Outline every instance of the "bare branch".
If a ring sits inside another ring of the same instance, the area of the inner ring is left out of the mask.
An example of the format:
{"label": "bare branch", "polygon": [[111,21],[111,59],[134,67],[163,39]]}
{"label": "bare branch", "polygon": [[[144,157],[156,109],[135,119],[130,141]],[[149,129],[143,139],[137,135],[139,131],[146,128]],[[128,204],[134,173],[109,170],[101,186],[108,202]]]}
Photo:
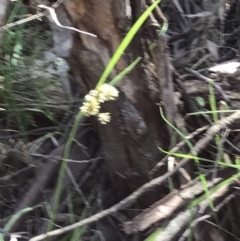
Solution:
{"label": "bare branch", "polygon": [[[47,10],[41,13],[36,14],[27,18],[17,21],[13,23],[6,24],[6,25],[0,28],[0,30],[5,30],[13,27],[19,25],[23,24],[27,22],[29,22],[42,17],[46,15],[48,12]],[[53,10],[54,9],[56,8],[61,4],[62,4],[64,0],[58,0],[57,2],[52,5]]]}

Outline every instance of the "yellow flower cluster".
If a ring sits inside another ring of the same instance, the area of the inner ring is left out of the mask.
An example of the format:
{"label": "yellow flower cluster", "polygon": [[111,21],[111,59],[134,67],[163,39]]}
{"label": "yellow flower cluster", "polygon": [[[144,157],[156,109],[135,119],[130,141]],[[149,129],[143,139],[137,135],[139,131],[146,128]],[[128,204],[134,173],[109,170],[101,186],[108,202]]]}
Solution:
{"label": "yellow flower cluster", "polygon": [[100,123],[103,124],[107,124],[111,119],[110,113],[99,113],[100,109],[100,103],[103,103],[110,100],[114,100],[118,97],[119,93],[117,89],[115,87],[108,84],[104,84],[99,87],[99,88],[95,90],[91,90],[85,97],[84,100],[83,105],[80,109],[83,113],[85,116],[89,116],[93,115],[97,116]]}

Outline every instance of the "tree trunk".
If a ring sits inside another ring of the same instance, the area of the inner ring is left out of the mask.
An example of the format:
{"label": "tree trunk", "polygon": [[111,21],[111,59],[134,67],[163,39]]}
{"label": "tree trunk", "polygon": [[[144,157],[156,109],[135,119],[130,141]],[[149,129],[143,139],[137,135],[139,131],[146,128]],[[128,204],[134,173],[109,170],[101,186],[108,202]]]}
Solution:
{"label": "tree trunk", "polygon": [[[99,134],[104,155],[106,170],[110,177],[111,183],[121,196],[125,196],[152,178],[149,174],[150,170],[164,157],[158,148],[168,149],[172,133],[161,117],[158,104],[162,101],[167,118],[174,124],[176,117],[176,110],[173,100],[173,90],[168,49],[165,39],[158,37],[155,33],[155,27],[149,18],[142,29],[136,36],[117,64],[109,79],[111,79],[126,68],[139,56],[144,56],[143,61],[116,86],[120,92],[118,100],[104,104],[103,110],[111,113],[112,121],[106,125],[99,124],[95,118],[91,118],[92,123]],[[128,1],[116,0],[69,0],[63,2],[62,6],[56,10],[61,22],[66,22],[66,16],[73,27],[95,34],[97,38],[75,32],[73,32],[73,41],[68,58],[74,78],[85,94],[96,86],[104,69],[126,34],[145,8],[145,1],[131,1],[130,5]],[[157,47],[152,51],[148,51],[148,47],[156,39]],[[58,45],[56,49],[61,54],[63,47]],[[163,167],[158,174],[165,172],[167,168]],[[155,19],[153,14],[151,19]]]}

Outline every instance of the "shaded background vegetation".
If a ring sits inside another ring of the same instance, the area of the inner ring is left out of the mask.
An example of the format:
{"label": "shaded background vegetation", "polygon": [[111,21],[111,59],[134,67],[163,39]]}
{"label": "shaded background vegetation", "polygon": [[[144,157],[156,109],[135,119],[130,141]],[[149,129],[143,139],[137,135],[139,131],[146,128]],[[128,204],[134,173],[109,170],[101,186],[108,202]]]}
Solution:
{"label": "shaded background vegetation", "polygon": [[[67,174],[64,179],[60,204],[58,208],[55,223],[57,227],[65,226],[86,218],[114,205],[146,183],[167,173],[166,154],[160,151],[158,146],[167,152],[183,140],[165,121],[159,110],[160,105],[168,121],[174,125],[186,136],[198,130],[190,139],[193,145],[205,136],[207,128],[216,122],[212,113],[205,114],[188,115],[192,113],[222,108],[220,101],[225,101],[229,109],[238,110],[240,105],[239,84],[239,75],[226,72],[212,71],[209,68],[225,61],[238,61],[239,35],[239,1],[170,1],[164,0],[144,24],[116,66],[109,79],[117,75],[139,56],[144,58],[117,86],[120,92],[118,101],[105,104],[103,110],[111,112],[112,122],[105,126],[101,125],[93,118],[85,118],[81,121],[69,156]],[[4,31],[1,41],[0,86],[0,185],[1,201],[0,205],[1,225],[5,226],[14,213],[29,207],[34,208],[20,217],[8,230],[9,232],[24,231],[28,237],[46,232],[56,189],[58,173],[68,136],[84,95],[94,88],[111,57],[128,31],[144,10],[153,1],[95,1],[70,1],[65,1],[55,10],[61,24],[92,32],[98,36],[98,40],[56,26],[50,16],[15,26]],[[206,192],[198,187],[199,192],[186,197],[186,201],[162,218],[155,218],[157,212],[154,208],[164,204],[163,209],[168,210],[166,205],[174,194],[173,189],[181,191],[190,180],[199,181],[200,174],[204,174],[208,182],[227,180],[238,172],[239,140],[239,120],[229,126],[225,126],[219,132],[218,141],[212,140],[198,153],[200,158],[206,158],[198,163],[190,162],[179,172],[142,195],[131,205],[85,227],[80,228],[61,236],[62,240],[158,240],[236,240],[240,238],[238,225],[239,213],[238,182],[226,185],[227,189],[213,201],[215,206],[219,207],[218,212],[214,213],[207,203],[202,213],[194,209],[196,225],[188,230],[188,220],[184,222],[185,226],[179,232],[172,232],[170,237],[160,236],[158,227],[165,228],[165,234],[173,221],[175,231],[182,225],[174,219],[181,215],[183,211],[192,210],[186,205]],[[5,21],[1,26],[29,17],[29,14],[36,14],[36,6],[40,3],[34,0],[11,2],[7,9]],[[159,37],[155,32],[167,20],[169,25],[164,37]],[[209,83],[203,77],[215,79],[215,95],[209,93]],[[183,144],[176,152],[183,154],[190,151],[189,146]],[[152,50],[148,48],[155,40],[156,48]],[[208,215],[205,220],[199,221],[203,214]],[[197,187],[189,183],[191,192]],[[174,159],[178,164],[184,156]],[[54,2],[39,2],[51,6]],[[222,167],[218,161],[229,164]],[[127,7],[131,9],[130,13],[126,14]],[[160,168],[154,169],[160,161]],[[213,96],[216,100],[212,106]],[[225,118],[226,114],[217,118]]]}

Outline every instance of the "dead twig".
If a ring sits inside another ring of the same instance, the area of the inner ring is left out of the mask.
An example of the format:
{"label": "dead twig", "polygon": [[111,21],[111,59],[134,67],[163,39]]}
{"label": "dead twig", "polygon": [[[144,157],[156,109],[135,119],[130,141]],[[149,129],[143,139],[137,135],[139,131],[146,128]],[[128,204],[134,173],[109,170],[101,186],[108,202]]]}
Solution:
{"label": "dead twig", "polygon": [[[181,213],[175,218],[169,222],[168,226],[165,228],[163,232],[156,236],[155,241],[170,241],[172,240],[183,231],[186,229],[189,224],[189,220],[191,220],[195,216],[195,220],[199,213],[202,217],[206,211],[209,207],[209,199],[213,201],[215,201],[226,194],[229,188],[229,186],[224,186],[220,188],[217,191],[210,195],[208,200],[206,199],[200,203],[195,207],[188,209]],[[192,226],[197,225],[195,224],[197,223],[192,221],[191,227]]]}
{"label": "dead twig", "polygon": [[[189,185],[188,185],[182,189],[174,191],[169,194],[162,199],[155,203],[150,207],[146,209],[138,215],[131,221],[125,222],[124,226],[124,230],[126,234],[131,234],[144,231],[152,225],[156,223],[164,220],[168,218],[179,210],[186,206],[188,203],[199,195],[204,192],[204,188],[201,182],[193,182]],[[209,188],[211,188],[222,180],[222,178],[216,178],[212,181],[208,181],[206,185]]]}
{"label": "dead twig", "polygon": [[213,86],[216,90],[222,97],[225,102],[231,107],[231,103],[230,99],[227,94],[225,94],[222,88],[216,83],[211,79],[204,76],[198,72],[192,69],[185,67],[184,70],[189,73],[201,80],[202,80],[208,83],[208,84],[212,84]]}
{"label": "dead twig", "polygon": [[[36,19],[42,18],[44,16],[48,13],[48,10],[45,11],[41,13],[36,14],[24,19],[17,21],[16,22],[7,24],[0,28],[0,30],[5,30],[13,27],[19,25],[32,21]],[[56,8],[63,3],[64,0],[59,0],[50,7],[54,9]]]}

